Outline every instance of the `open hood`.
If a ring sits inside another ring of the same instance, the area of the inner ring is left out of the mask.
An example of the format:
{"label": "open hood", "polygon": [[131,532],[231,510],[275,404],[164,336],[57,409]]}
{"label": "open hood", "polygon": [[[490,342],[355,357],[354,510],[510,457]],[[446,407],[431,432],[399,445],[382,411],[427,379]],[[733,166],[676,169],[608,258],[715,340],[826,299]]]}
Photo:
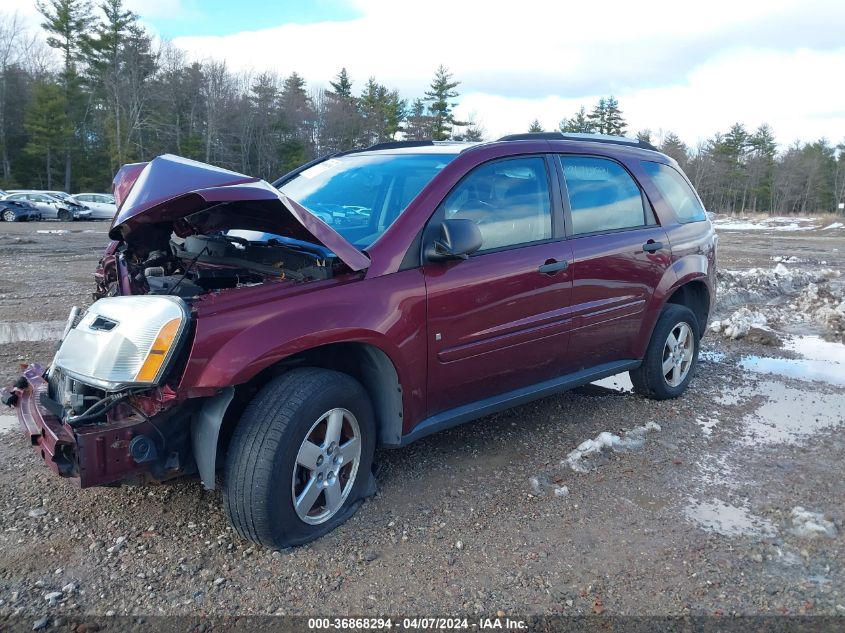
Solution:
{"label": "open hood", "polygon": [[170,224],[174,232],[181,236],[233,229],[255,230],[322,244],[355,272],[369,267],[370,259],[331,227],[263,180],[173,155],[162,155],[149,162],[124,165],[115,176],[113,189],[118,209],[109,232],[111,239],[131,241],[133,234],[146,225]]}

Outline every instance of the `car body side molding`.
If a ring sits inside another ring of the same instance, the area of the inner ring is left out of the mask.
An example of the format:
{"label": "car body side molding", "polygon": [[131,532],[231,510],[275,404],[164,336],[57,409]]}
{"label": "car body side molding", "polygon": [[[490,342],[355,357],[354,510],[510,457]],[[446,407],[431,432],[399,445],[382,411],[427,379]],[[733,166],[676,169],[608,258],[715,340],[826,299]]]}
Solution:
{"label": "car body side molding", "polygon": [[551,395],[578,387],[619,373],[637,368],[641,364],[641,360],[623,360],[603,364],[555,378],[441,412],[422,421],[409,433],[404,436],[398,446],[405,446],[426,436],[498,412]]}

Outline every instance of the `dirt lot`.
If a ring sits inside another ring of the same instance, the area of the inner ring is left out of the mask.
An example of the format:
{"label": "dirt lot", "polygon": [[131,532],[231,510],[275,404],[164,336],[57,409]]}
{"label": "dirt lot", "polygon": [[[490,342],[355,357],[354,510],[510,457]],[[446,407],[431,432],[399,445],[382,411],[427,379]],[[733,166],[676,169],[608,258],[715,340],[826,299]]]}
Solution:
{"label": "dirt lot", "polygon": [[[718,318],[738,327],[707,335],[700,369],[688,393],[678,401],[654,402],[629,394],[624,376],[521,407],[424,440],[403,450],[380,451],[379,492],[345,526],[315,543],[289,551],[273,552],[240,540],[227,525],[218,493],[205,493],[195,480],[148,488],[79,489],[50,475],[3,410],[0,443],[0,616],[18,616],[44,626],[93,620],[108,614],[496,614],[808,614],[845,615],[845,434],[845,347],[835,314],[845,260],[845,230],[785,226],[720,230],[720,267],[739,272],[727,278]],[[92,270],[106,239],[104,223],[0,224],[0,380],[12,380],[21,361],[50,359],[57,326],[72,305],[89,301]],[[631,447],[565,461],[575,447],[607,430]],[[733,314],[749,302],[751,318]]]}

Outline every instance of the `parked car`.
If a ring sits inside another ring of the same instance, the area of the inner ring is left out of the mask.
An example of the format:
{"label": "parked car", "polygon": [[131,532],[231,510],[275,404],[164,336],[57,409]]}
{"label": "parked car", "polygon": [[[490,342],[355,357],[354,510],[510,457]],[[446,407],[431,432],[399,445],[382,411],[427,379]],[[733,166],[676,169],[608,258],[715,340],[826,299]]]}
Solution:
{"label": "parked car", "polygon": [[97,219],[112,220],[116,213],[116,207],[114,197],[109,194],[85,193],[70,195],[70,199],[88,208],[92,211],[91,219]]}
{"label": "parked car", "polygon": [[32,204],[26,201],[20,200],[0,200],[0,219],[7,222],[26,221],[36,221],[41,220],[42,216],[40,210]]}
{"label": "parked car", "polygon": [[[230,521],[242,537],[277,548],[309,542],[346,520],[375,488],[371,467],[376,446],[401,447],[424,436],[517,405],[627,370],[637,393],[656,399],[680,397],[692,380],[713,300],[717,237],[691,184],[674,161],[643,142],[613,137],[546,134],[514,136],[483,144],[415,142],[383,144],[311,162],[271,183],[170,155],[121,168],[113,186],[120,210],[109,232],[112,239],[95,274],[98,299],[84,312],[72,309],[63,339],[51,367],[33,363],[2,399],[17,408],[18,417],[37,452],[53,471],[83,487],[164,480],[193,472],[211,489],[222,470],[223,502]],[[333,222],[337,208],[353,208],[357,221]]]}
{"label": "parked car", "polygon": [[20,200],[29,202],[37,208],[45,219],[58,219],[63,221],[82,220],[91,219],[91,210],[70,200],[64,201],[43,192],[23,190],[15,190],[8,193],[2,200]]}
{"label": "parked car", "polygon": [[40,193],[44,193],[60,200],[65,201],[69,200],[72,196],[66,192],[62,191],[48,190],[39,190]]}

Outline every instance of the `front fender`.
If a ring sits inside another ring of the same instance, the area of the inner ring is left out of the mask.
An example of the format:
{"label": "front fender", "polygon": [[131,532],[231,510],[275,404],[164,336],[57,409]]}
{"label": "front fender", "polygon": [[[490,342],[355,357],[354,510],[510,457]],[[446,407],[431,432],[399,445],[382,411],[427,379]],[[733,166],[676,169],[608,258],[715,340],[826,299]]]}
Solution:
{"label": "front fender", "polygon": [[403,391],[406,419],[424,413],[426,363],[427,357],[425,287],[422,273],[415,269],[380,277],[340,283],[328,282],[311,290],[300,286],[274,294],[269,292],[259,295],[233,290],[232,298],[241,292],[239,301],[215,302],[197,306],[194,340],[178,390],[187,397],[209,395],[222,388],[246,383],[262,371],[291,356],[316,348],[338,343],[360,343],[370,345],[382,351],[393,364]]}

